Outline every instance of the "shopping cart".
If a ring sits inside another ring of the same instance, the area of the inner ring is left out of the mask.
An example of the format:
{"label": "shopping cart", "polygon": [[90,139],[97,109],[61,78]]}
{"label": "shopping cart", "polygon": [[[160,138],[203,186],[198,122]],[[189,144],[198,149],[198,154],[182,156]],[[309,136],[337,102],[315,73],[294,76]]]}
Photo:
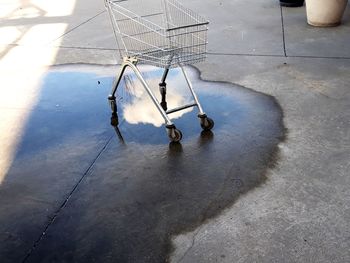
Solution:
{"label": "shopping cart", "polygon": [[[171,141],[177,142],[181,140],[183,134],[175,126],[168,116],[169,114],[192,107],[197,107],[200,124],[203,130],[211,130],[214,125],[214,121],[205,114],[186,72],[184,69],[184,65],[197,63],[204,60],[206,56],[208,21],[189,9],[184,7],[174,0],[105,0],[105,5],[110,18],[122,62],[119,74],[113,83],[112,91],[108,98],[112,109],[112,113],[116,113],[117,109],[116,98],[115,94],[126,68],[130,67],[140,81],[158,110],[164,119],[168,135]],[[168,110],[166,100],[166,80],[169,70],[176,67],[180,67],[193,98],[192,103]],[[165,69],[159,84],[159,88],[161,97],[161,102],[159,102],[137,67],[138,62],[156,66]]]}

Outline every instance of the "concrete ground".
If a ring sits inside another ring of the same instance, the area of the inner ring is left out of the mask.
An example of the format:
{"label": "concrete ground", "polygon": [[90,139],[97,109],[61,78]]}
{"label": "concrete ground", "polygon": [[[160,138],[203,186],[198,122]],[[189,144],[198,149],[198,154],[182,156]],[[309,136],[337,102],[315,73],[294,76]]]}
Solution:
{"label": "concrete ground", "polygon": [[[0,120],[0,262],[161,262],[167,260],[174,262],[350,262],[350,211],[349,207],[350,165],[350,92],[350,10],[348,6],[341,26],[334,28],[314,28],[306,24],[305,8],[279,8],[278,1],[266,0],[226,1],[192,0],[183,3],[210,20],[208,55],[207,61],[196,65],[205,83],[213,85],[219,94],[218,101],[240,102],[241,106],[219,103],[207,110],[219,116],[212,135],[197,136],[200,132],[185,117],[182,124],[187,134],[181,147],[169,147],[158,128],[148,125],[146,131],[149,138],[156,134],[158,139],[145,146],[137,132],[131,133],[126,122],[121,122],[121,134],[129,134],[125,138],[126,148],[109,123],[110,114],[105,98],[112,80],[112,74],[118,55],[103,1],[62,0],[55,3],[44,1],[1,1],[0,6]],[[228,119],[220,105],[228,108],[228,112],[249,112],[246,122],[238,122],[240,115]],[[191,175],[190,179],[169,177],[168,168],[174,171],[180,166],[181,175]],[[238,178],[234,193],[219,192]],[[206,87],[201,95],[206,102],[212,95]],[[252,127],[232,133],[229,127]],[[196,83],[202,82],[192,68],[191,73]],[[219,193],[212,204],[208,193]],[[140,225],[138,219],[146,215],[145,225]],[[208,171],[206,180],[196,175]],[[197,188],[188,183],[200,181]],[[170,197],[168,185],[174,185]],[[250,187],[239,189],[242,182]],[[141,181],[141,174],[150,180]],[[288,132],[283,136],[283,124]],[[215,183],[225,187],[215,189]],[[277,162],[271,167],[271,158]]]}

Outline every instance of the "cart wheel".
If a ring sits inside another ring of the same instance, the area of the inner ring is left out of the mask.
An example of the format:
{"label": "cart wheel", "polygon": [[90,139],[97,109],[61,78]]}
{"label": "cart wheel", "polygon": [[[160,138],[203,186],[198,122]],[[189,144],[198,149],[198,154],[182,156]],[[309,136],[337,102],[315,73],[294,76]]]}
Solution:
{"label": "cart wheel", "polygon": [[161,96],[162,96],[166,95],[166,86],[165,85],[163,86],[162,87],[160,83],[159,88],[159,89]]}
{"label": "cart wheel", "polygon": [[202,128],[204,131],[208,131],[212,129],[214,126],[214,122],[211,118],[205,117],[204,118],[200,118],[200,124]]}
{"label": "cart wheel", "polygon": [[175,128],[172,128],[167,130],[169,139],[173,142],[178,142],[182,139],[182,135],[181,131]]}
{"label": "cart wheel", "polygon": [[111,122],[110,122],[112,126],[117,127],[119,125],[119,121],[118,116],[116,113],[112,113],[111,120]]}
{"label": "cart wheel", "polygon": [[117,112],[116,97],[112,96],[114,95],[109,95],[108,98],[108,102],[109,102],[112,113],[113,113]]}

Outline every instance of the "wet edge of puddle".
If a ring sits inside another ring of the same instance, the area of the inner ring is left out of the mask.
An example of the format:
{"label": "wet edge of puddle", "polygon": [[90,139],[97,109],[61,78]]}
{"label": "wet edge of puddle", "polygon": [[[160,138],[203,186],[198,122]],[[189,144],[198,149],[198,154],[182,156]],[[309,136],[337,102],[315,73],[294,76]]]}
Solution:
{"label": "wet edge of puddle", "polygon": [[234,205],[238,199],[242,197],[249,192],[264,185],[268,179],[269,172],[277,167],[279,161],[281,156],[280,153],[280,145],[286,142],[288,138],[288,129],[285,125],[284,120],[284,112],[281,106],[276,97],[273,96],[235,83],[227,81],[212,80],[204,78],[203,79],[202,72],[196,67],[190,64],[189,68],[195,72],[195,74],[199,81],[216,84],[221,84],[244,90],[251,93],[255,93],[269,98],[273,103],[275,107],[281,114],[279,121],[280,126],[282,135],[278,139],[279,141],[274,147],[264,170],[261,175],[262,180],[252,187],[244,190],[239,193],[230,203],[225,206],[221,207],[219,211],[211,216],[204,219],[196,225],[188,226],[188,228],[182,230],[172,234],[171,237],[171,242],[168,247],[166,262],[170,262],[172,256],[176,248],[173,240],[176,236],[186,234],[194,231],[211,220],[221,215],[228,209]]}

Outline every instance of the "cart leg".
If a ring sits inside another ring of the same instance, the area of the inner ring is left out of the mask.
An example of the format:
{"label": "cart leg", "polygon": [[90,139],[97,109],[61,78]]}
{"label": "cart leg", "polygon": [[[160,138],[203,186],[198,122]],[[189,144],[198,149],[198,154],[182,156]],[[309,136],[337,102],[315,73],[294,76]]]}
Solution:
{"label": "cart leg", "polygon": [[112,112],[112,114],[117,112],[116,98],[115,95],[116,92],[120,82],[124,73],[126,68],[128,65],[127,63],[123,62],[120,69],[119,74],[117,79],[115,79],[113,83],[111,92],[108,98]]}
{"label": "cart leg", "polygon": [[169,71],[169,68],[166,68],[164,71],[161,81],[159,84],[159,89],[161,96],[161,102],[160,104],[165,112],[167,110],[166,93],[166,83],[165,81]]}
{"label": "cart leg", "polygon": [[199,111],[198,116],[202,115],[206,115],[205,114],[202,108],[197,96],[194,91],[193,88],[191,81],[190,81],[188,76],[183,66],[181,65],[179,65],[181,69],[186,81],[190,91],[192,95],[194,100],[197,105]]}
{"label": "cart leg", "polygon": [[184,68],[180,63],[179,65],[180,67],[187,83],[194,100],[197,106],[199,111],[198,113],[198,117],[200,121],[200,124],[203,130],[211,130],[214,126],[214,121],[205,114],[196,94],[193,89],[192,83],[191,82]]}
{"label": "cart leg", "polygon": [[160,104],[164,111],[165,111],[169,108],[167,108],[166,95],[166,84],[163,86],[159,86],[161,96],[161,100]]}
{"label": "cart leg", "polygon": [[127,65],[133,70],[135,74],[138,78],[147,92],[153,102],[157,108],[163,118],[165,122],[168,136],[172,142],[178,142],[182,139],[182,134],[180,130],[176,129],[175,125],[172,123],[164,109],[162,107],[150,88],[144,79],[141,73],[136,66],[137,60],[133,59],[128,61],[127,60]]}
{"label": "cart leg", "polygon": [[158,110],[162,116],[166,123],[166,125],[173,125],[166,113],[160,105],[160,104],[155,96],[144,79],[141,73],[138,69],[134,63],[128,63],[128,65],[134,72],[151,98],[153,102],[156,106]]}
{"label": "cart leg", "polygon": [[121,143],[123,144],[125,143],[122,135],[118,127],[119,123],[118,116],[116,112],[114,113],[112,113],[111,120],[111,124],[114,128],[117,135]]}

